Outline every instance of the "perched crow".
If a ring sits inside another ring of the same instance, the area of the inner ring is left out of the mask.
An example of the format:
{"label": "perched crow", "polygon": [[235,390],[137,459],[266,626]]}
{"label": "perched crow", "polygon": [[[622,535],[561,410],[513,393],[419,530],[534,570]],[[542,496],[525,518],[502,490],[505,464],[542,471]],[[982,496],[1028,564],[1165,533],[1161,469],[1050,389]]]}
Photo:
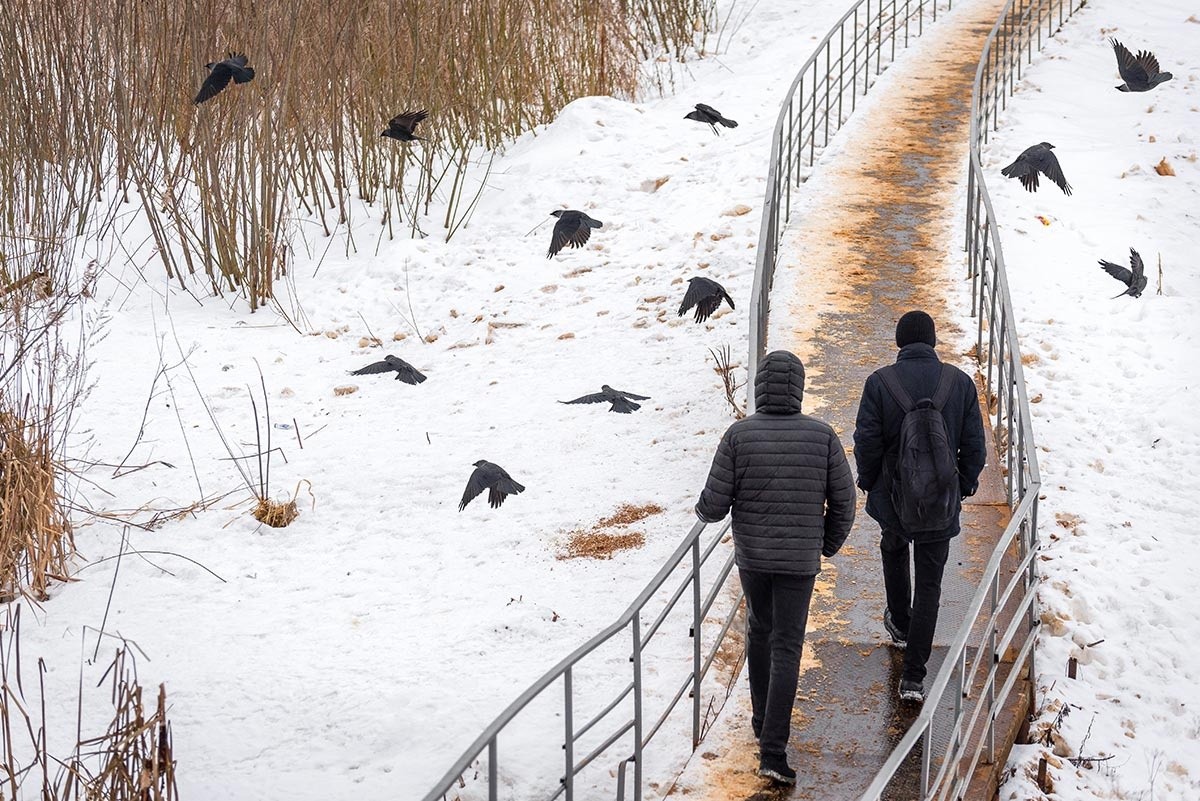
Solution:
{"label": "perched crow", "polygon": [[396,374],[395,379],[414,385],[426,381],[426,376],[411,365],[399,358],[388,354],[383,361],[378,361],[351,372],[352,375],[363,375],[383,373],[394,371]]}
{"label": "perched crow", "polygon": [[601,228],[603,223],[590,217],[586,213],[576,210],[556,210],[551,212],[551,216],[557,217],[558,221],[554,226],[551,245],[548,251],[548,258],[552,258],[565,246],[569,245],[576,248],[581,247],[589,240],[591,228]]}
{"label": "perched crow", "polygon": [[503,468],[485,460],[480,460],[474,463],[475,469],[470,477],[459,505],[460,512],[477,496],[485,489],[489,490],[489,506],[498,509],[508,495],[524,492],[525,487],[513,480]]}
{"label": "perched crow", "polygon": [[387,137],[402,141],[424,141],[421,137],[417,137],[414,132],[416,125],[428,117],[428,113],[425,109],[416,111],[406,111],[392,118],[388,124],[388,128],[381,133],[381,137]]}
{"label": "perched crow", "polygon": [[1161,72],[1156,57],[1148,51],[1139,51],[1136,57],[1123,45],[1114,38],[1109,38],[1117,60],[1119,74],[1125,83],[1114,87],[1123,92],[1143,92],[1151,90],[1157,85],[1173,78],[1172,72]]}
{"label": "perched crow", "polygon": [[684,118],[693,120],[704,123],[709,124],[714,134],[719,135],[716,125],[719,124],[728,128],[736,128],[739,124],[735,121],[724,117],[717,111],[708,105],[700,103],[695,105],[695,110],[686,114]]}
{"label": "perched crow", "polygon": [[1047,142],[1042,142],[1023,151],[1012,164],[1002,169],[1001,174],[1006,177],[1017,177],[1026,190],[1034,193],[1039,187],[1038,173],[1040,172],[1052,181],[1068,196],[1073,192],[1067,182],[1056,157],[1051,151],[1055,147]]}
{"label": "perched crow", "polygon": [[240,84],[249,82],[255,75],[254,69],[248,66],[248,58],[243,54],[231,52],[227,58],[219,62],[209,63],[205,65],[210,71],[194,101],[197,104],[205,102],[220,93],[229,83],[231,79],[236,83]]}
{"label": "perched crow", "polygon": [[704,277],[689,278],[689,285],[679,309],[678,316],[682,316],[695,305],[695,323],[701,323],[707,320],[718,308],[723,300],[728,301],[731,309],[735,308],[735,304],[722,286],[715,281]]}
{"label": "perched crow", "polygon": [[1098,260],[1101,267],[1111,276],[1128,286],[1126,290],[1113,299],[1128,295],[1136,298],[1140,297],[1147,285],[1147,279],[1144,273],[1144,267],[1142,259],[1135,249],[1130,248],[1130,263],[1132,270],[1104,260]]}
{"label": "perched crow", "polygon": [[649,396],[642,396],[614,389],[605,383],[600,392],[583,396],[573,400],[559,403],[570,404],[588,404],[606,402],[612,403],[608,411],[628,414],[640,408],[640,404],[631,401],[638,400],[648,400]]}

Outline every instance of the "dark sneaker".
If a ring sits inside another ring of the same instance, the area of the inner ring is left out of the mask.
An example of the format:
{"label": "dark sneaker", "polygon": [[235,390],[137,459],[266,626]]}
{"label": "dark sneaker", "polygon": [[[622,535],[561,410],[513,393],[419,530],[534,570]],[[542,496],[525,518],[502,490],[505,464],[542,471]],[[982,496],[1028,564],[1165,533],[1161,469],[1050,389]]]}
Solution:
{"label": "dark sneaker", "polygon": [[891,638],[894,646],[899,649],[905,649],[907,645],[907,637],[905,632],[901,631],[899,627],[894,622],[890,610],[885,610],[884,619],[884,625],[887,632]]}
{"label": "dark sneaker", "polygon": [[920,703],[924,701],[925,697],[925,692],[922,683],[901,679],[899,686],[899,696],[902,701],[908,701]]}
{"label": "dark sneaker", "polygon": [[796,773],[787,763],[785,756],[762,754],[760,761],[760,766],[757,772],[758,775],[778,783],[792,785],[796,784]]}

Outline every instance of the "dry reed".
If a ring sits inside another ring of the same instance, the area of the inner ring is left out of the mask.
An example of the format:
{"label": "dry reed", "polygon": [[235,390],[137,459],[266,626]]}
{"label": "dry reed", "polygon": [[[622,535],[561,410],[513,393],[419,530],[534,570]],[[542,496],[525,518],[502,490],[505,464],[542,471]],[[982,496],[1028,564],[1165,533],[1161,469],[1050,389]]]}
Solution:
{"label": "dry reed", "polygon": [[48,801],[174,801],[178,798],[171,730],[167,715],[166,687],[160,684],[153,712],[148,715],[134,660],[126,644],[117,650],[104,675],[109,682],[113,715],[105,733],[85,739],[81,732],[84,700],[82,680],[78,702],[79,718],[74,750],[64,758],[48,752],[48,741],[52,739],[46,729],[47,692],[42,676],[48,668],[39,660],[36,697],[26,691],[22,675],[20,640],[20,605],[7,610],[0,626],[0,752],[3,756],[3,767],[0,771],[0,798],[38,798]]}
{"label": "dry reed", "polygon": [[[325,235],[341,232],[347,252],[358,248],[349,224],[356,213],[375,215],[389,238],[404,228],[420,236],[432,203],[443,209],[438,222],[450,235],[464,223],[483,184],[472,158],[478,146],[492,148],[553,117],[567,102],[586,95],[632,95],[644,64],[655,70],[699,46],[713,22],[713,0],[614,0],[560,4],[511,0],[427,3],[409,0],[14,0],[0,5],[0,66],[23,79],[0,83],[0,195],[0,234],[36,244],[69,225],[76,235],[114,236],[118,200],[139,204],[150,229],[148,248],[182,287],[200,275],[213,292],[239,291],[254,308],[271,298],[274,283],[288,271],[297,219],[312,220]],[[190,101],[206,74],[203,65],[235,49],[247,53],[257,76],[198,107]],[[418,133],[428,140],[409,147],[378,136],[389,117],[404,109],[422,107],[432,114]]]}

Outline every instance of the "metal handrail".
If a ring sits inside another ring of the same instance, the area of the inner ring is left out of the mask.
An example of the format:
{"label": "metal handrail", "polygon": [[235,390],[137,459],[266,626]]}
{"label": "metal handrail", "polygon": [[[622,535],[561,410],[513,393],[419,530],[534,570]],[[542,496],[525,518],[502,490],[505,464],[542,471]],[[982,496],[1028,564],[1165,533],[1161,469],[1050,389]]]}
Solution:
{"label": "metal handrail", "polygon": [[[1038,621],[1036,605],[1037,561],[1033,553],[1038,544],[1037,509],[1041,483],[1018,337],[996,215],[987,190],[979,152],[1020,77],[1023,58],[1031,62],[1034,49],[1041,49],[1043,26],[1048,37],[1087,0],[1009,0],[989,35],[979,60],[973,85],[970,124],[966,237],[968,276],[972,282],[972,315],[977,317],[976,357],[985,375],[985,397],[1003,458],[1008,502],[1015,510],[985,569],[980,584],[921,711],[862,797],[863,801],[879,800],[903,763],[922,744],[921,799],[962,798],[980,761],[995,762],[995,722],[1022,674],[1034,678],[1034,644]],[[951,742],[932,781],[934,722],[950,682],[957,679]],[[1009,584],[1000,592],[1002,566],[1013,544],[1019,545],[1021,559]],[[1024,636],[998,689],[999,666],[1023,629]],[[977,655],[968,671],[966,655],[969,641],[979,639]],[[979,693],[968,717],[962,700]],[[985,603],[992,609],[986,625],[978,625]],[[1006,611],[1012,617],[1001,633],[1000,621]],[[1019,575],[1024,592],[1018,597],[1014,591]]]}
{"label": "metal handrail", "polygon": [[[732,552],[715,571],[716,579],[702,599],[699,573],[717,544],[713,540],[701,555],[700,538],[705,526],[698,523],[620,618],[566,656],[514,700],[465,750],[423,800],[436,801],[454,786],[474,762],[486,753],[486,768],[482,770],[490,801],[498,799],[498,736],[528,705],[561,680],[564,688],[564,772],[559,786],[547,794],[551,799],[563,794],[573,800],[575,775],[611,747],[624,742],[633,730],[632,755],[623,756],[617,766],[617,799],[624,799],[627,767],[633,765],[633,798],[640,801],[643,789],[642,750],[681,700],[689,680],[692,684],[692,749],[697,746],[703,734],[700,713],[701,687],[734,620],[741,595],[725,617],[706,655],[702,653],[700,631],[709,609],[729,579],[733,565]],[[769,292],[781,227],[790,215],[791,186],[806,179],[803,169],[810,166],[855,109],[858,95],[867,93],[876,78],[896,57],[896,50],[923,33],[926,21],[936,22],[939,9],[950,9],[953,0],[859,0],[849,9],[822,40],[793,80],[774,130],[750,316],[751,351],[747,405],[753,410],[753,375],[764,348]],[[641,651],[690,584],[693,591],[692,670],[649,732],[643,733]],[[632,681],[580,730],[574,730],[573,667],[591,653],[628,630],[632,635]],[[627,696],[633,696],[633,719],[620,724],[580,762],[574,763],[574,742],[622,704]],[[692,568],[644,636],[640,613],[690,553]],[[717,542],[724,539],[729,523],[717,533]]]}
{"label": "metal handrail", "polygon": [[[576,775],[612,747],[620,748],[618,798],[624,798],[625,762],[633,763],[633,798],[642,799],[642,751],[682,698],[689,682],[692,686],[692,747],[701,739],[701,685],[737,612],[740,597],[723,620],[708,654],[701,653],[701,629],[711,605],[732,570],[733,554],[729,548],[711,572],[716,578],[704,601],[701,570],[725,539],[730,523],[718,528],[713,540],[702,548],[701,539],[707,525],[697,522],[638,596],[616,620],[558,662],[516,698],[481,733],[424,797],[424,801],[435,801],[450,791],[476,760],[486,752],[486,764],[480,771],[487,784],[489,801],[498,799],[498,736],[528,705],[561,679],[564,691],[564,730],[561,740],[565,754],[563,772],[556,786],[544,792],[551,799],[565,793],[567,799],[574,799]],[[690,585],[692,589],[692,613],[690,623],[692,670],[649,732],[643,735],[643,678],[641,666],[643,649]],[[574,728],[574,693],[572,668],[603,645],[628,632],[632,634],[631,682],[610,699],[605,707],[579,730]],[[580,762],[574,762],[574,744],[631,696],[633,709],[632,718],[621,722]],[[678,589],[672,593],[648,634],[642,631],[642,613],[689,555],[691,564]],[[632,744],[626,742],[633,731]]]}
{"label": "metal handrail", "polygon": [[753,411],[753,389],[758,363],[765,353],[770,294],[781,235],[791,215],[791,190],[807,180],[806,167],[810,167],[856,108],[857,96],[866,95],[875,79],[895,58],[897,45],[905,47],[923,32],[927,14],[936,22],[939,9],[951,10],[953,0],[859,0],[836,22],[797,73],[784,98],[773,133],[749,314],[748,394],[747,411]]}

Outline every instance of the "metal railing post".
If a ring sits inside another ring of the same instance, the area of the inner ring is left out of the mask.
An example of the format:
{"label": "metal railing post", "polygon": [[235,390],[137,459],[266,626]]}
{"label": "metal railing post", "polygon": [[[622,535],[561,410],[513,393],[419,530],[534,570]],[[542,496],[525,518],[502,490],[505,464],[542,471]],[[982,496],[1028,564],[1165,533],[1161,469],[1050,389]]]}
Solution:
{"label": "metal railing post", "polygon": [[692,548],[693,583],[693,621],[692,626],[693,648],[693,670],[692,705],[693,723],[692,748],[696,748],[700,741],[701,687],[701,668],[702,664],[701,629],[702,624],[700,574],[700,547],[699,538],[696,538]]}
{"label": "metal railing post", "polygon": [[488,743],[488,797],[489,801],[498,801],[498,748],[497,737],[493,736]]}
{"label": "metal railing post", "polygon": [[573,801],[574,797],[574,733],[572,679],[572,669],[569,665],[563,673],[565,702],[564,709],[564,726],[565,730],[564,751],[565,772],[564,776],[566,801]]}
{"label": "metal railing post", "polygon": [[634,801],[641,801],[642,797],[643,751],[643,744],[642,740],[643,726],[642,707],[643,703],[642,668],[642,651],[640,613],[633,616],[632,621],[633,655],[634,754],[634,791],[633,795]]}

